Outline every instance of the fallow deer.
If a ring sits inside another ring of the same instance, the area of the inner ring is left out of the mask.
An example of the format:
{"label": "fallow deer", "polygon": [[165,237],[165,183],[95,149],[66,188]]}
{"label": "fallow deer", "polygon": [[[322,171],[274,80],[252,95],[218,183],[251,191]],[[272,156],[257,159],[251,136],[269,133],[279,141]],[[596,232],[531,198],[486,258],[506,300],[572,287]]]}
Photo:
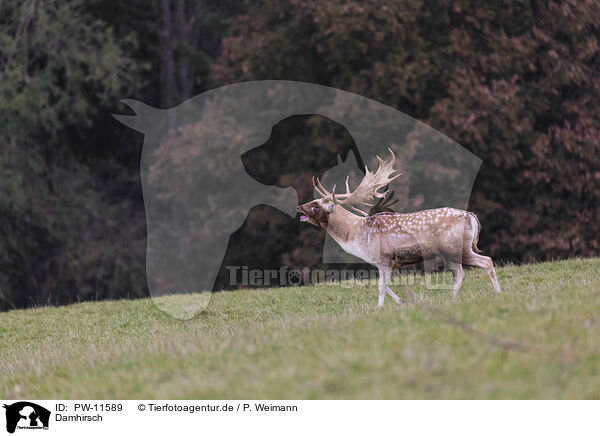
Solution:
{"label": "fallow deer", "polygon": [[388,163],[377,156],[380,168],[373,174],[365,167],[365,176],[355,190],[351,192],[347,176],[346,181],[346,194],[335,194],[335,185],[330,193],[324,188],[318,178],[313,180],[314,189],[322,197],[297,207],[301,220],[322,228],[347,252],[377,267],[379,271],[379,308],[383,305],[386,292],[399,304],[403,301],[388,287],[394,268],[429,260],[439,256],[443,258],[452,272],[454,280],[452,296],[457,296],[464,278],[463,265],[475,266],[487,270],[494,292],[501,293],[491,257],[478,254],[477,242],[481,226],[477,217],[471,212],[447,207],[410,213],[383,212],[370,215],[356,206],[373,206],[368,202],[378,199],[384,199],[389,192],[387,185],[401,175],[394,169],[395,157],[391,149],[392,158]]}

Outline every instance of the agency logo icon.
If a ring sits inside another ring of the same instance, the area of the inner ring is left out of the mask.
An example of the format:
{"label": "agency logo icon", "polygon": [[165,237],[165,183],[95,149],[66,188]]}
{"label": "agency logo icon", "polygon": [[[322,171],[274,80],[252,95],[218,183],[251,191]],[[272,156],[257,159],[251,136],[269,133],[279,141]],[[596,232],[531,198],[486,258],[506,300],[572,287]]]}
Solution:
{"label": "agency logo icon", "polygon": [[2,405],[6,410],[6,429],[10,434],[14,433],[16,429],[48,429],[50,416],[51,412],[45,408],[32,402],[21,401],[8,405]]}

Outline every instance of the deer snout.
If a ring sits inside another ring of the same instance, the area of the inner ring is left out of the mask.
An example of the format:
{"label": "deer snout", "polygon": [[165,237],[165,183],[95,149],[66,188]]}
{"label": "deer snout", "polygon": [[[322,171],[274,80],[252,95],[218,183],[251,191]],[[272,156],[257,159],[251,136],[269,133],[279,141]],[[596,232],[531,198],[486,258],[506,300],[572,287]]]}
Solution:
{"label": "deer snout", "polygon": [[309,221],[311,217],[309,211],[306,209],[305,208],[306,205],[304,204],[297,207],[297,213],[300,214],[300,218],[299,216],[300,221],[304,222],[308,222]]}

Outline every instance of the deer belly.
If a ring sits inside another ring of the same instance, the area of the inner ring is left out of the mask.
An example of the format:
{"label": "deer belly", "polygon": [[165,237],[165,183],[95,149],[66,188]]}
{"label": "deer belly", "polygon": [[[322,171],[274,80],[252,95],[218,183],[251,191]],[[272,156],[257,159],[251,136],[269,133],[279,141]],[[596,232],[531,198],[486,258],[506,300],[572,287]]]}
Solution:
{"label": "deer belly", "polygon": [[387,239],[385,246],[384,251],[392,260],[395,265],[399,266],[417,263],[435,256],[435,253],[431,244],[425,240],[419,241],[415,238],[406,234],[396,235],[395,236]]}
{"label": "deer belly", "polygon": [[421,262],[425,259],[431,257],[427,254],[424,254],[420,246],[412,246],[396,250],[391,253],[391,258],[394,266],[399,267],[404,265],[408,265]]}

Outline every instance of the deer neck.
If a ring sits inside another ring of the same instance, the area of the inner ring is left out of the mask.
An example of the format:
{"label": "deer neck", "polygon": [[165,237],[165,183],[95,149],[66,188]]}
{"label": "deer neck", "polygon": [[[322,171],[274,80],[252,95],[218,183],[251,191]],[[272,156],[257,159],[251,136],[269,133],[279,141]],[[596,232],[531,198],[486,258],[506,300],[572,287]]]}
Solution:
{"label": "deer neck", "polygon": [[363,258],[362,252],[362,240],[367,232],[364,232],[365,218],[356,215],[346,210],[339,204],[335,211],[329,215],[328,220],[327,231],[332,238],[346,251],[356,256]]}

